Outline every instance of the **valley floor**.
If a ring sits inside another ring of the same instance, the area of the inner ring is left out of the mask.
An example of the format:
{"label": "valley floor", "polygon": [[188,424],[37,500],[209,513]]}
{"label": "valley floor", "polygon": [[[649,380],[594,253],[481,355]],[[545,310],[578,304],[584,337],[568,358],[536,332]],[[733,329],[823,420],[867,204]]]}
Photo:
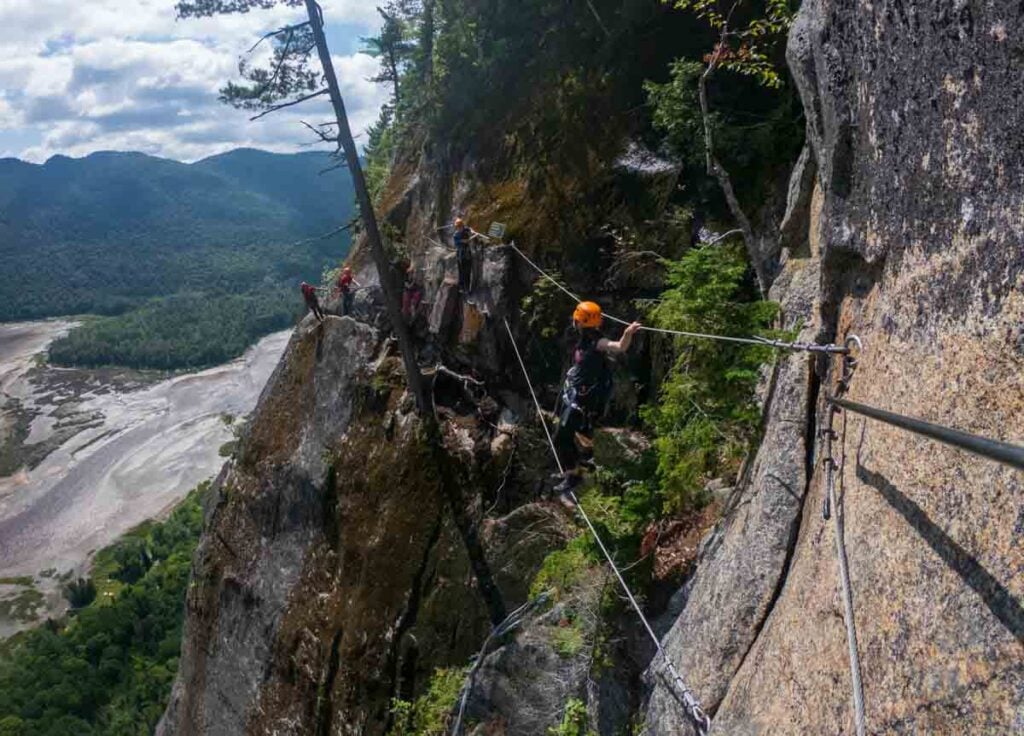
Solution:
{"label": "valley floor", "polygon": [[0,606],[0,636],[5,636],[62,607],[61,576],[83,571],[91,553],[116,539],[127,530],[169,509],[199,482],[216,474],[223,461],[218,449],[233,436],[226,418],[248,414],[287,343],[290,330],[266,337],[240,359],[208,370],[169,378],[126,371],[76,371],[37,365],[48,344],[71,326],[66,322],[38,322],[0,325],[0,394],[3,434],[0,443],[21,468],[0,477],[0,604],[19,600],[23,605]]}

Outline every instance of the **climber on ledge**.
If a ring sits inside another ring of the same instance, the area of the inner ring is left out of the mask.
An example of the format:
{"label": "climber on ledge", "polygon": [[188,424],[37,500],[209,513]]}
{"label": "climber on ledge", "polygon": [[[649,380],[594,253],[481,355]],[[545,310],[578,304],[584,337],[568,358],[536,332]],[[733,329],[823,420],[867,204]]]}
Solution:
{"label": "climber on ledge", "polygon": [[359,288],[360,284],[353,277],[351,267],[345,266],[342,270],[337,279],[336,286],[336,291],[341,295],[342,303],[341,316],[347,316],[351,313],[353,304],[353,285]]}
{"label": "climber on ledge", "polygon": [[302,281],[300,288],[306,305],[320,323],[323,321],[324,317],[317,295],[316,288],[304,281]]}
{"label": "climber on ledge", "polygon": [[463,218],[459,217],[454,221],[453,238],[457,260],[458,270],[459,288],[462,293],[468,292],[471,286],[472,264],[471,241],[480,235],[468,226]]}
{"label": "climber on ledge", "polygon": [[561,399],[563,406],[554,440],[564,471],[561,482],[554,488],[564,504],[571,504],[569,493],[583,481],[578,468],[580,458],[576,443],[576,436],[580,434],[588,445],[593,435],[593,423],[603,412],[613,389],[613,377],[606,358],[607,354],[621,354],[629,351],[634,335],[641,325],[635,322],[626,327],[619,341],[610,341],[599,332],[603,321],[601,306],[593,302],[581,302],[573,312],[573,324],[578,338],[572,354],[572,364],[566,376]]}

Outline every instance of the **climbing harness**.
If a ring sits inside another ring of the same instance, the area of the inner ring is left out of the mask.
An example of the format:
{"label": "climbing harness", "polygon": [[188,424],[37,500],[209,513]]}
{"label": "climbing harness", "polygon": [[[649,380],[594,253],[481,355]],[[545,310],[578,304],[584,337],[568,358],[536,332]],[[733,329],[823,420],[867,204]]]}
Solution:
{"label": "climbing harness", "polygon": [[[838,438],[834,428],[835,415],[842,411],[836,402],[836,398],[848,392],[862,346],[860,339],[852,334],[844,343],[848,350],[843,356],[841,376],[834,395],[828,399],[826,426],[820,434],[824,444],[823,461],[826,484],[826,494],[823,504],[823,518],[828,521],[835,510],[835,544],[848,643],[856,736],[865,736],[866,731],[864,699],[854,614],[852,586],[849,573],[849,565],[845,545],[845,513],[842,505],[845,494],[837,497],[835,485],[835,473],[837,465],[833,456],[833,441]],[[844,467],[845,459],[846,416],[844,412],[842,439]],[[840,476],[841,483],[845,473]]]}
{"label": "climbing harness", "polygon": [[[771,347],[784,350],[831,354],[845,354],[849,352],[849,347],[830,344],[823,345],[801,342],[789,342],[756,336],[746,338],[642,326],[640,330],[657,333],[700,339],[706,339],[734,343]],[[579,296],[568,289],[533,261],[512,242],[508,245],[517,253],[537,272],[571,298],[577,302],[584,301]],[[605,312],[604,317],[613,322],[628,326],[631,322]]]}
{"label": "climbing harness", "polygon": [[[707,736],[711,725],[711,721],[675,667],[652,628],[596,529],[580,503],[574,492],[570,490],[569,495],[577,511],[583,519],[602,552],[619,583],[649,636],[671,677],[671,683],[678,691],[677,695],[691,718],[700,736]],[[565,471],[558,454],[552,437],[523,359],[507,319],[503,319],[506,330],[527,384],[537,412],[559,471],[564,475]]]}

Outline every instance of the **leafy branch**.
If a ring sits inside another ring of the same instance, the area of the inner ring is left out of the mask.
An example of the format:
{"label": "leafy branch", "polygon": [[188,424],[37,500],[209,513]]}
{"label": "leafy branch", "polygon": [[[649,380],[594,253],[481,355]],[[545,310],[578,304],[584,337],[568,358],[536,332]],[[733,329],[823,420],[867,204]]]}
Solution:
{"label": "leafy branch", "polygon": [[767,0],[764,16],[755,16],[744,25],[733,25],[733,18],[743,5],[742,0],[735,0],[726,8],[720,0],[674,0],[675,8],[690,11],[708,24],[711,29],[719,32],[719,40],[712,51],[703,57],[709,72],[719,68],[755,78],[763,86],[776,89],[783,86],[783,77],[771,58],[777,44],[784,39],[796,13],[790,7],[789,0]]}

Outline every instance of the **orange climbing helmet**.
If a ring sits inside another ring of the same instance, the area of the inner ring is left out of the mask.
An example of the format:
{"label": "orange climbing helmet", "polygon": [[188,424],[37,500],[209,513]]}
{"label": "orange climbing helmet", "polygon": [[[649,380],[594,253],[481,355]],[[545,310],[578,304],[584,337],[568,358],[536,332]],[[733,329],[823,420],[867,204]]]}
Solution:
{"label": "orange climbing helmet", "polygon": [[351,274],[352,270],[350,266],[344,266],[342,270],[343,275],[344,274]]}
{"label": "orange climbing helmet", "polygon": [[597,328],[601,326],[603,319],[601,307],[597,303],[588,301],[579,303],[575,309],[573,315],[574,322],[581,328]]}
{"label": "orange climbing helmet", "polygon": [[464,219],[461,217],[457,217],[455,220],[454,224],[456,229],[460,229],[464,227],[465,223]]}

